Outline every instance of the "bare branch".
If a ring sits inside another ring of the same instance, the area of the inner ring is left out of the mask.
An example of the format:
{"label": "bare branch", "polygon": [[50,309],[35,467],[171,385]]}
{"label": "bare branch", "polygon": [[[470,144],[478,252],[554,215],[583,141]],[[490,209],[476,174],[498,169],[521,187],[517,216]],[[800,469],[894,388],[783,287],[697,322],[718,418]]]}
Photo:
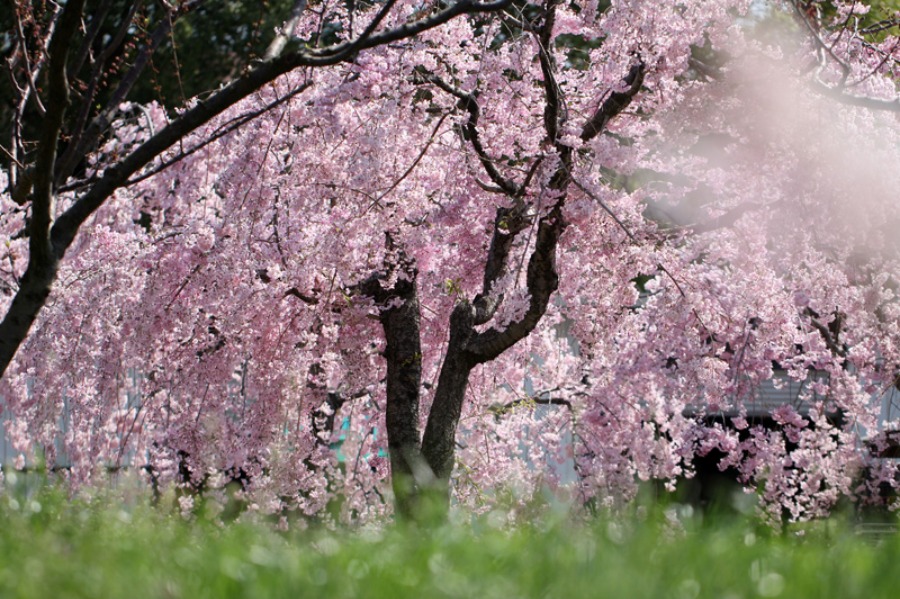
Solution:
{"label": "bare branch", "polygon": [[[74,138],[59,161],[55,175],[56,184],[64,182],[73,172],[75,167],[86,154],[91,151],[100,137],[108,128],[120,106],[138,80],[153,54],[169,35],[174,21],[169,14],[168,18],[163,19],[154,31],[150,41],[138,55],[130,69],[121,80],[104,108],[92,121],[82,136],[79,131],[74,132]],[[179,10],[180,15],[195,8],[203,0],[193,0],[182,5]]]}
{"label": "bare branch", "polygon": [[[49,41],[53,35],[61,13],[61,7],[57,6],[47,26],[45,46],[36,63],[32,65],[28,56],[28,46],[21,20],[21,13],[16,10],[17,39],[16,46],[8,64],[8,75],[10,82],[18,97],[14,111],[10,149],[14,160],[10,164],[10,181],[12,185],[11,196],[17,204],[24,205],[28,200],[33,184],[33,174],[30,169],[17,167],[21,163],[27,163],[23,134],[24,130],[22,120],[30,98],[34,98],[38,112],[43,115],[46,111],[34,83],[39,76],[47,59]],[[21,87],[15,77],[14,72],[18,56],[25,65],[26,86]],[[17,159],[21,150],[21,160]]]}
{"label": "bare branch", "polygon": [[892,54],[897,47],[896,42],[889,52],[860,37],[892,27],[898,23],[896,18],[886,20],[874,25],[872,30],[866,29],[854,30],[852,34],[860,44],[870,52],[883,55],[881,61],[866,74],[855,81],[848,83],[851,72],[850,65],[833,51],[839,39],[849,30],[850,13],[843,24],[839,26],[840,32],[832,43],[826,43],[820,32],[821,28],[818,22],[811,22],[809,16],[797,0],[792,0],[791,4],[794,8],[797,18],[802,22],[814,45],[818,48],[820,65],[817,70],[823,69],[829,59],[835,63],[841,71],[840,81],[833,88],[815,77],[811,83],[813,90],[845,104],[873,110],[896,112],[900,111],[900,98],[892,100],[885,100],[849,95],[845,90],[862,84],[884,68],[889,61],[900,64]]}
{"label": "bare branch", "polygon": [[[79,149],[86,124],[94,107],[94,99],[99,89],[107,62],[124,41],[129,29],[133,26],[132,19],[142,2],[135,2],[121,23],[119,29],[94,63],[91,75],[86,89],[82,97],[81,106],[74,125],[68,132],[70,137],[68,145],[59,162],[58,168],[62,171],[69,170],[67,164],[71,162],[78,162],[83,158],[83,154],[76,155]],[[91,31],[84,41],[87,46],[84,50],[85,55],[90,48],[89,41],[91,37],[96,35],[99,30],[104,14],[94,20],[92,29],[98,31]],[[69,175],[57,177],[57,184],[62,184]],[[70,71],[76,75],[80,69],[80,64]],[[83,61],[86,57],[78,56],[77,62]]]}
{"label": "bare branch", "polygon": [[[40,69],[40,65],[31,66],[28,54],[28,49],[26,43],[26,35],[22,25],[20,15],[17,14],[16,22],[17,32],[21,49],[20,53],[25,66],[25,73],[28,91],[24,96],[28,94],[33,95],[38,110],[41,115],[46,114],[46,109],[42,102],[37,90],[35,82],[38,76]],[[48,35],[52,36],[52,28],[55,23],[55,19],[51,26],[51,31]]]}
{"label": "bare branch", "polygon": [[[69,72],[70,76],[75,78],[90,55],[92,46],[100,30],[112,7],[112,0],[104,0],[92,17],[90,25],[85,34],[78,52],[71,64]],[[137,0],[131,4],[128,16],[113,39],[117,41],[114,46],[120,45],[130,26],[132,15],[143,5],[143,0]]]}
{"label": "bare branch", "polygon": [[895,17],[883,20],[866,27],[859,30],[859,33],[865,35],[873,35],[900,25],[900,17],[896,16]]}
{"label": "bare branch", "polygon": [[[295,63],[293,67],[302,66],[326,66],[342,62],[362,50],[405,39],[434,28],[462,14],[474,14],[501,11],[511,4],[512,0],[497,0],[490,2],[476,2],[472,0],[459,0],[459,1],[427,17],[375,34],[372,24],[355,40],[320,49],[313,49],[306,52],[292,52],[283,57],[287,61]],[[375,18],[379,21],[384,17],[380,14]]]}
{"label": "bare branch", "polygon": [[818,32],[817,27],[813,25],[807,15],[796,0],[793,0],[791,3],[795,10],[796,15],[808,32],[814,43],[824,55],[830,56],[841,69],[842,75],[839,87],[843,87],[849,75],[851,70],[849,66],[835,54],[831,45],[825,43]]}

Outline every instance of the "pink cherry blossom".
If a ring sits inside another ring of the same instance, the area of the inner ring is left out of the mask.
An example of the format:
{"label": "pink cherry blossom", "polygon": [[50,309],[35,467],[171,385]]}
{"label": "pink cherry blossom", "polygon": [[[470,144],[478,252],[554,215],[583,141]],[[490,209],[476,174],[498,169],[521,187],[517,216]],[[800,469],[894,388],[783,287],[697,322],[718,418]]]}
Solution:
{"label": "pink cherry blossom", "polygon": [[[153,486],[176,485],[185,511],[198,491],[224,501],[230,492],[260,511],[324,516],[336,505],[343,521],[377,520],[404,506],[404,489],[437,484],[459,507],[483,512],[510,496],[521,506],[550,489],[581,507],[622,505],[644,481],[692,477],[697,456],[721,455],[720,465],[758,493],[769,518],[823,516],[842,496],[868,497],[875,481],[896,481],[893,465],[873,457],[865,444],[884,424],[883,403],[894,393],[900,356],[895,196],[900,163],[897,114],[862,101],[897,102],[895,67],[862,51],[871,42],[838,22],[816,23],[815,36],[799,21],[797,39],[758,38],[745,1],[628,2],[535,5],[534,15],[508,10],[455,19],[413,37],[367,49],[350,62],[285,73],[189,135],[144,168],[147,177],[120,189],[96,211],[67,251],[46,305],[1,383],[8,438],[26,456],[69,468],[72,485],[98,480],[110,465],[138,468]],[[29,215],[3,191],[0,305],[8,310],[28,260],[28,241],[17,235]],[[150,125],[123,119],[91,168],[111,169],[109,156],[146,139]],[[401,2],[383,24],[387,28],[419,18],[419,3]],[[164,127],[168,116],[156,105],[145,107],[154,128]],[[249,124],[223,132],[235,118],[261,110]],[[293,31],[300,37],[313,30],[311,13]],[[835,2],[846,21],[859,3]],[[78,201],[76,191],[58,197],[60,210]],[[877,53],[897,52],[888,39]]]}

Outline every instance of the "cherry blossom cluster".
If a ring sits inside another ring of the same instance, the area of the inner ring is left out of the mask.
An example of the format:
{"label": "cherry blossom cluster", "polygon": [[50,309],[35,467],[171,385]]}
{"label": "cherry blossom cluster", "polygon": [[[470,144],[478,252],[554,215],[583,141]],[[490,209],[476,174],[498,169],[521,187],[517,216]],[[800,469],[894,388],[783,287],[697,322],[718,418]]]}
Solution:
{"label": "cherry blossom cluster", "polygon": [[[535,331],[496,359],[473,369],[458,427],[456,465],[451,484],[456,503],[478,512],[511,498],[521,508],[550,488],[578,505],[614,506],[633,497],[643,480],[677,481],[694,475],[694,458],[715,452],[773,519],[821,517],[843,496],[856,497],[897,476],[890,464],[874,459],[865,441],[890,423],[880,422],[882,397],[893,389],[900,364],[900,266],[892,197],[898,187],[900,132],[895,114],[855,103],[852,98],[896,99],[895,61],[897,37],[873,42],[843,26],[808,32],[804,20],[790,39],[759,38],[735,17],[748,9],[745,1],[589,1],[559,5],[549,48],[531,31],[548,5],[515,4],[504,13],[457,19],[414,38],[363,52],[349,64],[287,74],[188,137],[99,210],[68,252],[49,303],[1,385],[9,438],[26,456],[65,466],[75,486],[100,478],[111,465],[138,468],[151,484],[222,497],[233,492],[266,513],[335,514],[347,521],[379,519],[392,511],[386,424],[385,339],[378,317],[404,301],[378,302],[359,288],[375,272],[385,290],[411,272],[384,267],[411,257],[420,307],[423,428],[446,349],[453,306],[480,293],[497,211],[523,204],[527,225],[514,232],[509,270],[488,290],[502,305],[482,328],[503,331],[530,309],[526,272],[538,220],[559,204],[560,147],[571,147],[575,156],[563,207],[566,226],[556,255],[559,287]],[[24,268],[21,230],[28,213],[3,192],[0,288],[14,290]],[[625,76],[640,63],[647,72],[632,104],[587,142],[581,125],[612,94],[626,89]],[[160,106],[134,108],[97,164],[166,122]],[[538,56],[552,54],[564,125],[558,147],[546,141],[547,75]],[[750,408],[761,384],[802,386],[796,401],[776,408],[764,427]],[[418,3],[408,2],[390,19],[417,19]],[[517,196],[499,187],[497,180],[527,182]],[[846,2],[836,18],[852,22],[858,3]],[[309,38],[314,22],[300,21],[294,35]],[[472,135],[472,101],[478,105],[477,140]],[[241,127],[231,125],[255,110],[263,113]],[[851,102],[839,97],[853,81]]]}

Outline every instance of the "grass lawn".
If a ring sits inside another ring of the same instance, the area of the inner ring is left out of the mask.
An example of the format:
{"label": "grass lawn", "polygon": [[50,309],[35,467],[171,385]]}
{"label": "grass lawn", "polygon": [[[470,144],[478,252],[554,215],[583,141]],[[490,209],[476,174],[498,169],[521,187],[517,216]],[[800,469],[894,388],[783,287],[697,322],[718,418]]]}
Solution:
{"label": "grass lawn", "polygon": [[577,598],[583,597],[692,599],[698,597],[729,599],[757,597],[886,598],[900,595],[900,537],[862,538],[837,520],[774,534],[750,520],[682,518],[684,524],[672,526],[663,510],[649,510],[650,515],[576,525],[559,521],[514,527],[498,526],[506,517],[495,513],[466,524],[414,530],[390,526],[374,529],[331,531],[323,528],[278,532],[262,517],[225,525],[200,518],[186,520],[173,510],[150,509],[139,502],[100,499],[71,501],[59,492],[44,491],[0,495],[0,598],[121,598],[318,597],[332,599],[351,597]]}

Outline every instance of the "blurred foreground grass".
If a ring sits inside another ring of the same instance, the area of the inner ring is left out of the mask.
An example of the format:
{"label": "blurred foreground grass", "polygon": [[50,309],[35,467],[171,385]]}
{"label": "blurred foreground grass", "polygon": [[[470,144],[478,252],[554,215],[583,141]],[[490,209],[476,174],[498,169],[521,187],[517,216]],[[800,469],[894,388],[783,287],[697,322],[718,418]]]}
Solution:
{"label": "blurred foreground grass", "polygon": [[139,501],[101,499],[71,501],[58,491],[47,489],[25,493],[0,493],[0,598],[167,598],[274,597],[463,597],[470,598],[561,597],[670,598],[831,597],[896,597],[900,591],[900,537],[870,539],[835,521],[809,526],[799,535],[797,530],[775,533],[746,520],[681,517],[681,524],[671,523],[672,510],[650,510],[644,515],[577,526],[559,521],[507,528],[502,514],[493,514],[467,524],[416,530],[388,527],[348,531],[313,529],[279,532],[263,519],[224,525],[198,518],[187,521],[175,512],[149,508]]}

